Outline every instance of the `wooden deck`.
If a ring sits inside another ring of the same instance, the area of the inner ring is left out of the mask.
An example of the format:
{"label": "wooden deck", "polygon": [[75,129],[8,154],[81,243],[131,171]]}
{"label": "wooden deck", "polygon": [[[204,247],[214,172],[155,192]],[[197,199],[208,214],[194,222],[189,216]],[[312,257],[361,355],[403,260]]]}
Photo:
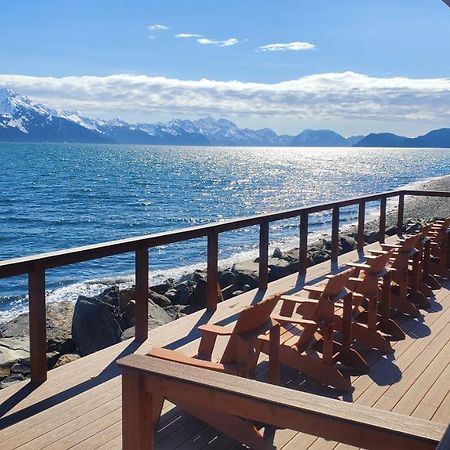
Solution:
{"label": "wooden deck", "polygon": [[[269,284],[268,290],[264,293],[253,291],[221,303],[214,314],[202,311],[173,322],[150,332],[148,340],[141,344],[129,340],[49,372],[48,381],[36,388],[25,382],[19,383],[0,392],[0,446],[2,450],[18,448],[40,449],[97,448],[112,449],[121,447],[121,377],[115,362],[117,358],[135,352],[144,354],[153,346],[165,346],[182,349],[188,355],[196,350],[198,334],[196,329],[199,325],[210,321],[223,324],[232,324],[241,309],[272,292],[298,292],[304,282],[296,274]],[[450,313],[450,281],[436,295],[436,300],[429,311],[423,312],[423,320],[403,319],[401,325],[407,335],[406,340],[393,343],[394,353],[383,357],[374,352],[369,355],[370,371],[368,375],[352,376],[353,392],[343,396],[306,379],[293,370],[282,370],[282,384],[292,388],[446,424],[450,423],[450,335],[449,331]],[[167,403],[156,437],[157,448],[166,449],[212,448],[217,449],[240,448],[238,444]],[[274,435],[274,446],[285,449],[321,449],[335,448],[342,449],[347,446],[289,430],[277,430]],[[329,270],[329,262],[308,269],[307,284],[318,282]],[[340,263],[358,260],[357,252],[352,252],[340,258]],[[264,380],[266,367],[263,360],[259,367],[258,376]]]}

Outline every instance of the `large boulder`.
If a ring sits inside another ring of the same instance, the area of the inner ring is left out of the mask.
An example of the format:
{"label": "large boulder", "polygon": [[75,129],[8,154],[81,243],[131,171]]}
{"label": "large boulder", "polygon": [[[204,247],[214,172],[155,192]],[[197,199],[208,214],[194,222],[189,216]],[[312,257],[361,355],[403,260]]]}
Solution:
{"label": "large boulder", "polygon": [[290,264],[287,260],[275,257],[268,258],[269,276],[269,281],[273,281],[281,278],[286,276],[290,274]]}
{"label": "large boulder", "polygon": [[[46,322],[47,344],[47,351],[52,352],[54,351],[62,353],[66,353],[74,350],[74,344],[71,337],[72,330],[71,330],[74,307],[73,303],[66,301],[60,302],[51,302],[46,305]],[[29,313],[24,313],[2,326],[1,335],[6,338],[13,337],[29,337]]]}
{"label": "large boulder", "polygon": [[247,261],[245,262],[238,262],[233,265],[232,270],[237,276],[237,284],[242,286],[247,284],[252,289],[257,288],[259,284],[259,265],[257,262]]}
{"label": "large boulder", "polygon": [[89,354],[112,345],[119,342],[122,332],[119,322],[120,318],[118,304],[118,297],[112,292],[106,291],[98,296],[90,297],[80,296],[77,301],[75,306],[72,325],[72,337],[79,351],[82,356]]}
{"label": "large boulder", "polygon": [[30,344],[28,336],[23,337],[6,337],[0,338],[0,378],[4,378],[10,374],[10,368],[17,363],[25,360],[29,360],[30,354]]}

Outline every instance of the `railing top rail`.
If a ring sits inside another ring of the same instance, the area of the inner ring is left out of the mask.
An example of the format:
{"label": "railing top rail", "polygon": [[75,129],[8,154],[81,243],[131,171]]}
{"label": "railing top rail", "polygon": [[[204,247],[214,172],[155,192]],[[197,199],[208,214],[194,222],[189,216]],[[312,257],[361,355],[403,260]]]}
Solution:
{"label": "railing top rail", "polygon": [[271,222],[296,217],[302,214],[309,214],[331,209],[337,207],[343,207],[369,201],[375,201],[396,196],[403,193],[409,195],[422,195],[450,197],[450,192],[410,190],[397,190],[351,198],[333,202],[317,204],[305,207],[235,219],[231,219],[188,228],[153,234],[139,236],[68,249],[61,250],[0,261],[0,278],[7,277],[29,273],[37,268],[47,269],[134,251],[139,248],[149,248],[206,236],[212,232],[219,233],[256,225],[266,222]]}

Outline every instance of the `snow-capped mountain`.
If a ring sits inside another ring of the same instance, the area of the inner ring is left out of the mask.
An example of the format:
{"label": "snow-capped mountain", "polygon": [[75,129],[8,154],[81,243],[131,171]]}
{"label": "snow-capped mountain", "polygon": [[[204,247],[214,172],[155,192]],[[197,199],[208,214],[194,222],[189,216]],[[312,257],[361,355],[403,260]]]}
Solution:
{"label": "snow-capped mountain", "polygon": [[64,114],[51,109],[39,104],[34,104],[27,97],[21,96],[10,89],[0,89],[0,141],[58,142],[81,142],[85,143],[90,142],[110,142],[110,140],[96,131],[89,128],[84,125],[79,124],[81,118],[77,118],[76,120],[67,118]]}
{"label": "snow-capped mountain", "polygon": [[175,119],[168,122],[130,124],[118,118],[109,121],[89,118],[77,111],[56,110],[41,104],[35,104],[28,98],[20,95],[10,89],[0,89],[0,141],[60,142],[101,143],[177,145],[254,146],[350,146],[356,141],[356,137],[346,139],[337,133],[327,130],[305,130],[297,136],[279,135],[269,128],[254,130],[247,128],[241,128],[229,120],[208,117],[195,120]]}

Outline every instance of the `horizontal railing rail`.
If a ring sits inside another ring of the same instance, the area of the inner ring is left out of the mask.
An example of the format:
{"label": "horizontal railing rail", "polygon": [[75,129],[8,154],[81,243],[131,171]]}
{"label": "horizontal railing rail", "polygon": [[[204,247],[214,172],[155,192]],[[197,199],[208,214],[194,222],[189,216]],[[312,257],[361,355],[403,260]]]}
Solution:
{"label": "horizontal railing rail", "polygon": [[449,191],[397,190],[358,197],[255,216],[227,220],[179,230],[140,236],[29,256],[0,261],[0,278],[4,278],[27,274],[29,303],[31,369],[33,382],[40,383],[46,380],[46,333],[45,280],[46,270],[63,266],[131,252],[135,252],[136,318],[135,334],[137,339],[146,339],[148,335],[147,322],[149,277],[148,276],[149,257],[148,250],[152,248],[198,238],[207,238],[207,290],[206,307],[212,311],[216,309],[218,300],[218,240],[219,234],[252,226],[259,226],[259,288],[266,289],[268,282],[268,272],[270,222],[299,217],[299,273],[306,273],[309,220],[309,215],[330,210],[332,218],[331,231],[331,265],[338,265],[340,208],[358,205],[357,246],[358,250],[362,250],[364,242],[366,203],[380,201],[379,241],[384,243],[386,228],[387,200],[398,196],[397,230],[401,230],[403,222],[405,196],[425,196],[450,198]]}

